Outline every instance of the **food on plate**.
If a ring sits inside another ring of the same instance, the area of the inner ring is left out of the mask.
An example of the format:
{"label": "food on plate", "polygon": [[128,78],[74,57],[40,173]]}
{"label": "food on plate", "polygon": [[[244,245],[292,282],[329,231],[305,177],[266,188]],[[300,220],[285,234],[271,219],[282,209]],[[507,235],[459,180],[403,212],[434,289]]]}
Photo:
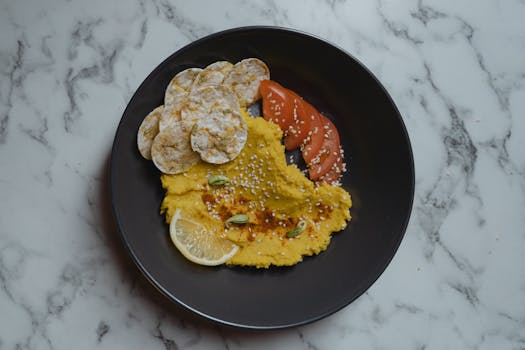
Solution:
{"label": "food on plate", "polygon": [[319,181],[331,184],[337,183],[338,180],[343,172],[346,171],[346,165],[343,161],[343,157],[342,150],[340,154],[337,158],[336,161],[326,173],[319,177]]}
{"label": "food on plate", "polygon": [[216,164],[222,164],[230,161],[236,157],[241,151],[246,143],[247,135],[247,128],[246,123],[241,115],[230,110],[224,110],[220,111],[213,111],[205,118],[199,119],[194,126],[191,133],[191,145],[192,149],[200,154],[202,160],[209,163]]}
{"label": "food on plate", "polygon": [[227,61],[218,61],[209,65],[199,73],[196,77],[194,82],[192,86],[192,90],[198,89],[198,88],[206,86],[220,85],[222,83],[226,76],[233,67],[233,64]]}
{"label": "food on plate", "polygon": [[309,175],[311,179],[317,179],[328,172],[337,159],[341,157],[340,152],[340,142],[337,130],[333,123],[327,118],[323,116],[323,141],[320,148],[309,162]]}
{"label": "food on plate", "polygon": [[239,114],[240,107],[239,102],[235,94],[227,87],[220,85],[211,85],[209,86],[204,86],[194,90],[188,95],[184,106],[181,111],[181,119],[196,122],[207,117],[212,111],[219,111],[228,110],[235,114]]}
{"label": "food on plate", "polygon": [[173,122],[179,120],[180,120],[180,111],[183,106],[187,96],[190,91],[196,77],[203,69],[198,68],[188,68],[178,73],[173,77],[165,91],[164,102],[164,109],[159,124],[159,129],[162,130]]}
{"label": "food on plate", "polygon": [[193,125],[191,121],[176,121],[172,126],[168,126],[156,136],[152,144],[151,150],[152,160],[157,168],[166,174],[177,174],[187,170],[199,161],[199,155],[191,148],[190,141],[190,136]]}
{"label": "food on plate", "polygon": [[[335,126],[328,118],[320,113],[311,105],[294,92],[272,81],[263,81],[260,88],[263,100],[263,113],[267,119],[279,125],[285,134],[284,141],[287,150],[292,150],[301,147],[303,158],[307,165],[310,179],[336,184],[345,167],[342,161],[343,155],[339,135]],[[330,176],[324,176],[329,172]]]}
{"label": "food on plate", "polygon": [[196,222],[184,218],[181,210],[177,209],[173,215],[169,226],[170,238],[174,244],[185,257],[191,261],[201,265],[214,266],[222,264],[229,260],[238,251],[239,247],[235,244],[228,240],[217,237],[213,231],[208,230],[202,225]]}
{"label": "food on plate", "polygon": [[307,104],[299,95],[276,82],[269,80],[261,81],[260,88],[261,94],[263,98],[263,115],[266,119],[278,124],[284,132],[284,142],[287,150],[293,150],[299,147],[303,143],[312,127],[315,117],[311,112],[317,111],[313,108],[308,108]]}
{"label": "food on plate", "polygon": [[[182,174],[172,175],[161,174],[162,187],[167,191],[160,208],[166,215],[166,221],[170,222],[177,209],[189,220],[199,223],[209,232],[238,246],[238,251],[225,263],[229,265],[244,265],[265,268],[271,265],[288,266],[300,262],[304,256],[317,254],[326,249],[330,241],[331,234],[345,228],[350,217],[351,197],[343,188],[325,183],[313,183],[294,165],[286,165],[284,147],[281,143],[282,132],[278,126],[261,118],[252,118],[242,109],[248,129],[246,144],[241,153],[232,161],[218,165],[200,161]],[[235,222],[226,222],[238,214],[246,217],[237,217]],[[305,227],[301,232],[297,232],[296,227]]]}
{"label": "food on plate", "polygon": [[174,101],[178,99],[180,95],[186,95],[191,89],[193,85],[195,79],[199,73],[204,70],[200,68],[188,68],[176,74],[172,79],[166,88],[164,101],[165,105],[170,105],[174,103]]}
{"label": "food on plate", "polygon": [[[265,63],[255,58],[247,58],[233,65],[226,61],[215,62],[203,69],[191,68],[178,73],[170,82],[165,94],[164,105],[155,109],[144,119],[137,136],[139,151],[145,158],[149,157],[161,172],[161,183],[166,192],[160,208],[170,226],[170,237],[176,247],[189,260],[202,265],[239,265],[266,268],[272,265],[289,266],[302,261],[303,257],[320,253],[327,248],[332,234],[345,228],[351,218],[349,210],[352,205],[350,194],[340,186],[339,179],[345,168],[343,154],[337,129],[329,119],[296,93],[269,79],[269,70]],[[301,171],[295,164],[287,165],[285,150],[293,150],[299,148],[308,168]],[[248,115],[247,107],[262,97],[262,117]]]}
{"label": "food on plate", "polygon": [[270,80],[265,80],[260,83],[260,92],[262,96],[262,103],[263,117],[266,119],[279,125],[283,131],[286,131],[293,122],[293,104],[289,102],[288,90],[283,87],[277,82]]}
{"label": "food on plate", "polygon": [[321,147],[323,142],[324,136],[324,127],[325,119],[312,105],[307,102],[303,100],[303,107],[307,115],[310,115],[311,122],[310,129],[307,134],[307,136],[302,146],[301,153],[303,158],[307,164],[311,162],[312,158],[317,154]]}
{"label": "food on plate", "polygon": [[256,58],[248,58],[236,63],[229,72],[224,81],[224,85],[230,87],[237,96],[242,106],[247,106],[255,102],[260,98],[259,85],[261,81],[270,79],[269,69],[264,62]]}
{"label": "food on plate", "polygon": [[159,120],[163,110],[163,106],[159,106],[147,115],[143,120],[139,128],[137,136],[137,144],[140,154],[146,159],[151,160],[151,146],[155,137],[156,137],[159,131]]}
{"label": "food on plate", "polygon": [[312,120],[312,115],[308,114],[305,108],[305,103],[301,97],[292,91],[289,91],[291,102],[292,100],[292,109],[293,113],[292,118],[292,123],[285,132],[284,142],[287,150],[293,150],[301,146],[306,139],[311,128],[313,119]]}

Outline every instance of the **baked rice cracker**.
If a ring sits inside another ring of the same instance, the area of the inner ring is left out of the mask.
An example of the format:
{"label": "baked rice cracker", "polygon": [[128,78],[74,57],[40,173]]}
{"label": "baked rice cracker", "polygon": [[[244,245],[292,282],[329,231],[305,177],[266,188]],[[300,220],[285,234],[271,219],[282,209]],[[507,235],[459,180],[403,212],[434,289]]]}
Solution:
{"label": "baked rice cracker", "polygon": [[204,86],[216,85],[220,85],[223,81],[229,72],[233,68],[233,64],[227,61],[218,61],[209,65],[205,68],[197,75],[195,79],[192,87],[192,91]]}
{"label": "baked rice cracker", "polygon": [[181,120],[193,121],[194,123],[204,118],[213,111],[230,111],[234,114],[240,115],[240,107],[239,102],[235,94],[227,87],[220,85],[203,86],[193,91],[189,94],[181,111]]}
{"label": "baked rice cracker", "polygon": [[165,174],[176,174],[184,172],[199,161],[199,154],[193,151],[190,144],[190,134],[193,123],[184,121],[177,121],[172,125],[168,126],[155,137],[151,149],[152,160],[158,169]]}
{"label": "baked rice cracker", "polygon": [[259,90],[259,86],[261,81],[270,79],[270,74],[268,66],[262,61],[256,58],[247,58],[235,64],[224,80],[223,84],[231,89],[237,96],[242,106],[247,106],[258,100],[261,96]]}
{"label": "baked rice cracker", "polygon": [[180,120],[180,111],[184,104],[186,98],[194,82],[195,78],[203,69],[198,68],[188,68],[176,74],[169,83],[165,92],[164,103],[165,107],[159,123],[159,129],[162,130],[169,125],[178,120]]}
{"label": "baked rice cracker", "polygon": [[230,161],[236,157],[242,151],[247,139],[247,126],[243,117],[230,111],[212,111],[207,117],[197,121],[192,129],[191,136],[191,146],[193,150],[200,154],[201,159],[209,163],[218,164],[222,164]]}
{"label": "baked rice cracker", "polygon": [[172,79],[166,88],[164,100],[164,104],[169,106],[174,102],[173,99],[182,94],[189,92],[197,76],[203,70],[200,68],[188,68],[176,74]]}
{"label": "baked rice cracker", "polygon": [[146,159],[151,160],[151,150],[152,142],[159,132],[159,120],[163,112],[164,107],[161,105],[149,113],[143,120],[139,128],[137,135],[137,144],[140,154]]}

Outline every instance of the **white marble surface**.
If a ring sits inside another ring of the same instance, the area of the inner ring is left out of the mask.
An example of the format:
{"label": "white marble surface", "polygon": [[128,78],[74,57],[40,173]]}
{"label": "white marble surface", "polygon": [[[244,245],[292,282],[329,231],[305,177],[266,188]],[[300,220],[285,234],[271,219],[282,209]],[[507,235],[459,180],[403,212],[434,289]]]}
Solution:
{"label": "white marble surface", "polygon": [[[525,4],[524,0],[442,1],[435,0],[213,1],[19,1],[1,0],[0,11],[0,349],[476,349],[525,349]],[[205,323],[169,304],[145,281],[124,252],[115,231],[107,200],[106,167],[114,132],[128,100],[143,79],[161,61],[181,46],[215,31],[250,24],[280,25],[303,30],[324,37],[353,53],[380,78],[398,105],[410,134],[415,155],[417,183],[413,214],[404,240],[391,265],[367,293],[345,309],[319,322],[294,329],[263,333],[232,330]]]}

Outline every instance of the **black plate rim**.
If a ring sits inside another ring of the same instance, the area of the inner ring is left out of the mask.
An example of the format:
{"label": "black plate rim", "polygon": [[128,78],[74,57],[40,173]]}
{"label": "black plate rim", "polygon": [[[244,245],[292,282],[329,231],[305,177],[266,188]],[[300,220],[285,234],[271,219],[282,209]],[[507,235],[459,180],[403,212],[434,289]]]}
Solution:
{"label": "black plate rim", "polygon": [[159,70],[163,67],[164,63],[169,61],[174,57],[188,50],[204,41],[230,33],[259,30],[266,31],[279,31],[291,33],[311,39],[317,40],[338,50],[352,59],[371,77],[384,93],[394,110],[401,127],[403,135],[407,142],[409,157],[409,164],[411,176],[410,187],[410,197],[408,208],[408,214],[404,220],[398,240],[394,243],[391,255],[383,265],[378,266],[377,271],[371,278],[362,281],[361,286],[365,286],[360,293],[340,305],[317,316],[293,323],[270,326],[262,326],[238,323],[223,320],[203,312],[184,303],[162,286],[148,271],[136,255],[125,236],[121,227],[121,220],[117,212],[114,199],[115,195],[113,190],[114,176],[115,172],[113,159],[116,152],[116,138],[124,122],[124,117],[129,109],[129,102],[126,107],[116,130],[110,156],[108,180],[112,212],[114,218],[116,222],[119,235],[128,253],[139,270],[148,281],[169,300],[205,319],[218,324],[236,328],[252,330],[273,330],[290,328],[308,324],[317,321],[333,314],[349,305],[367,291],[379,278],[384,272],[396,254],[403,239],[412,214],[415,189],[415,169],[413,153],[409,135],[401,114],[392,98],[386,89],[376,76],[357,58],[339,46],[318,36],[296,29],[279,26],[254,25],[231,28],[213,33],[191,42],[173,53],[157,65],[155,69],[142,81],[129,101],[134,99],[145,83]]}

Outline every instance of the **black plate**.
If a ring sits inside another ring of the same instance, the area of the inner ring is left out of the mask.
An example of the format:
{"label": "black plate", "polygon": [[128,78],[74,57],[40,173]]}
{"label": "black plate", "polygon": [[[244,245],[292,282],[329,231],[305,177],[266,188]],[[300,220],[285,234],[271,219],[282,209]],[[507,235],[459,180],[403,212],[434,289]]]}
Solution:
{"label": "black plate", "polygon": [[[123,240],[132,257],[145,276],[167,297],[202,316],[221,323],[240,327],[261,329],[282,328],[303,324],[322,318],[344,307],[368,289],[384,270],[394,255],[403,237],[411,211],[414,189],[414,167],[409,139],[401,117],[390,97],[375,77],[353,57],[342,50],[320,39],[299,32],[273,27],[246,27],[216,33],[185,46],[160,64],[142,83],[127,106],[115,136],[110,165],[110,186],[114,213]],[[167,225],[159,214],[159,208],[163,195],[158,172],[152,163],[141,158],[136,148],[136,133],[144,116],[163,102],[164,91],[170,79],[178,72],[189,67],[203,67],[217,60],[236,62],[247,57],[258,57],[268,64],[273,79],[297,92],[333,120],[339,131],[349,170],[342,179],[343,185],[351,194],[354,204],[351,212],[353,219],[346,230],[335,234],[327,250],[318,256],[307,258],[297,266],[262,270],[251,268],[205,267],[188,262],[170,242]]]}

